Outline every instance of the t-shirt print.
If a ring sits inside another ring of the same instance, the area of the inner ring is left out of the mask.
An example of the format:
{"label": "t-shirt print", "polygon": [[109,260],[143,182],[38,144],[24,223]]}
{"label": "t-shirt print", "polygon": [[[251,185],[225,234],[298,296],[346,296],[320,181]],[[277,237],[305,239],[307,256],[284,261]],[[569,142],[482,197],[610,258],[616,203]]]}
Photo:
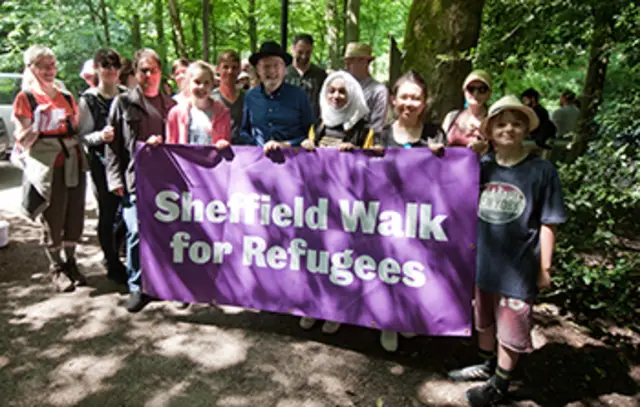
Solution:
{"label": "t-shirt print", "polygon": [[525,194],[515,185],[503,182],[490,182],[481,186],[481,191],[478,216],[484,221],[493,224],[505,224],[513,221],[519,218],[523,213],[526,207],[527,203]]}
{"label": "t-shirt print", "polygon": [[59,108],[51,108],[46,105],[38,105],[34,113],[34,127],[38,129],[39,132],[53,132],[62,130],[61,128],[65,125],[66,113],[65,109]]}

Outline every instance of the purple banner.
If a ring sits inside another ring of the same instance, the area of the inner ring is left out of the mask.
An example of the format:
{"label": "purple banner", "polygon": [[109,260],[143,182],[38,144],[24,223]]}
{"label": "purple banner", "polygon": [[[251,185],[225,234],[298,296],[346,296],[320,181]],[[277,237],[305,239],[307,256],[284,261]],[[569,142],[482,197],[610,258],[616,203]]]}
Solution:
{"label": "purple banner", "polygon": [[140,253],[144,291],[161,299],[194,302],[212,302],[336,321],[380,329],[421,334],[467,336],[471,334],[472,296],[474,277],[479,163],[474,153],[464,148],[447,148],[443,157],[435,157],[426,149],[391,149],[382,155],[364,151],[340,152],[335,149],[319,149],[314,152],[291,148],[265,157],[260,147],[239,147],[218,151],[212,147],[166,146],[141,148],[137,156],[137,203],[140,226]]}

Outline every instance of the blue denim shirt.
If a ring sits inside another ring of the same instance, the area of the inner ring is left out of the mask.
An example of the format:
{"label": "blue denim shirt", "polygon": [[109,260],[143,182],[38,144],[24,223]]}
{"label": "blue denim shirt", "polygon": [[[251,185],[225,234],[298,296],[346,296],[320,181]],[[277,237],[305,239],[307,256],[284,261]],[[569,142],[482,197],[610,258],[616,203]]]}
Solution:
{"label": "blue denim shirt", "polygon": [[279,141],[288,141],[294,146],[298,146],[307,137],[309,129],[315,122],[313,111],[307,95],[301,88],[289,84],[283,83],[280,88],[270,95],[266,94],[262,84],[248,91],[245,95],[242,125],[239,144],[245,145],[262,146],[270,140]]}

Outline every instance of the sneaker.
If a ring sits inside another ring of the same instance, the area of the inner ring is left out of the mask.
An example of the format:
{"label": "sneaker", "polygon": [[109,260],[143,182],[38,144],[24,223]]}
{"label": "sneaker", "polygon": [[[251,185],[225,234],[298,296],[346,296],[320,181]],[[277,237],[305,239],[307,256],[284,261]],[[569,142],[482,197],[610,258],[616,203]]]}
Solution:
{"label": "sneaker", "polygon": [[190,303],[186,302],[178,301],[174,301],[171,303],[175,306],[174,307],[180,310],[184,310],[188,308],[190,305]]}
{"label": "sneaker", "polygon": [[65,271],[76,286],[85,286],[89,284],[86,278],[78,269],[77,264],[75,260],[70,260],[65,263],[64,268]]}
{"label": "sneaker", "polygon": [[380,342],[382,346],[386,351],[391,352],[395,352],[398,348],[398,336],[396,332],[386,331],[382,331],[380,337]]}
{"label": "sneaker", "polygon": [[449,372],[448,375],[449,378],[455,381],[485,381],[490,379],[493,373],[493,369],[491,369],[488,363],[479,364],[468,366],[461,369],[454,370]]}
{"label": "sneaker", "polygon": [[489,407],[495,405],[495,404],[505,400],[505,393],[499,390],[495,385],[491,379],[484,384],[470,389],[465,394],[467,401],[471,407]]}
{"label": "sneaker", "polygon": [[143,293],[138,291],[139,292],[131,292],[128,299],[126,307],[127,311],[131,313],[136,313],[142,310],[145,306],[151,302],[151,297]]}
{"label": "sneaker", "polygon": [[339,329],[341,325],[340,323],[332,321],[325,321],[321,329],[323,333],[328,334],[335,334]]}
{"label": "sneaker", "polygon": [[75,287],[74,283],[65,272],[65,271],[62,265],[51,267],[50,273],[51,279],[54,286],[57,292],[70,292],[74,291]]}
{"label": "sneaker", "polygon": [[299,322],[299,326],[303,329],[308,330],[312,328],[316,321],[316,319],[315,318],[307,317],[302,317]]}

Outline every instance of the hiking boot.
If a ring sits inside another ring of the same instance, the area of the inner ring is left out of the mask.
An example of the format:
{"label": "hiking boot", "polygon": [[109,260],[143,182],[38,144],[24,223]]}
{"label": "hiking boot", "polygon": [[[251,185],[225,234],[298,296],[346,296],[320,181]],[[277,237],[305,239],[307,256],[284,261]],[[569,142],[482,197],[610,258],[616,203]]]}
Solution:
{"label": "hiking boot", "polygon": [[382,346],[386,351],[391,352],[395,352],[398,348],[398,335],[396,332],[386,331],[382,331],[380,337],[380,342]]}
{"label": "hiking boot", "polygon": [[339,329],[341,325],[340,323],[332,321],[325,321],[321,329],[323,333],[328,334],[335,334]]}
{"label": "hiking boot", "polygon": [[465,367],[461,369],[454,370],[449,372],[448,375],[449,378],[455,381],[485,381],[490,379],[493,373],[493,370],[488,362],[481,364],[473,365]]}
{"label": "hiking boot", "polygon": [[65,272],[65,271],[62,265],[58,265],[52,267],[50,271],[51,280],[57,292],[70,292],[74,291],[75,287],[74,283]]}
{"label": "hiking boot", "polygon": [[116,263],[108,266],[107,269],[107,278],[112,281],[118,284],[122,285],[126,285],[128,281],[128,276],[126,267],[121,263]]}
{"label": "hiking boot", "polygon": [[500,402],[505,400],[506,396],[505,393],[498,389],[492,378],[483,385],[471,388],[465,394],[467,401],[471,407],[488,407],[493,406]]}
{"label": "hiking boot", "polygon": [[307,317],[302,317],[299,322],[299,326],[303,329],[307,330],[311,329],[314,325],[316,321],[316,319],[315,318]]}
{"label": "hiking boot", "polygon": [[64,265],[64,269],[66,273],[76,286],[85,286],[89,284],[86,278],[78,269],[77,264],[75,260],[69,260]]}
{"label": "hiking boot", "polygon": [[128,299],[126,306],[127,311],[131,313],[136,313],[142,310],[145,306],[151,302],[151,297],[141,292],[137,291],[138,292],[131,292]]}

